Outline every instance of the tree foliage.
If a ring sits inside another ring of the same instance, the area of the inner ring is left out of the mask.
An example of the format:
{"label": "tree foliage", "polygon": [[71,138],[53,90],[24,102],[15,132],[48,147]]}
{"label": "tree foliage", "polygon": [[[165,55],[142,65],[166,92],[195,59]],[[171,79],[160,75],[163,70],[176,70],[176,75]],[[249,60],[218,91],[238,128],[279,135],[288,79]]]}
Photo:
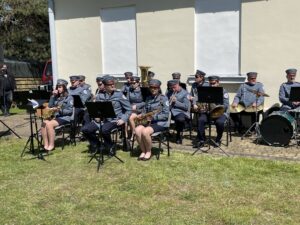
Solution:
{"label": "tree foliage", "polygon": [[44,61],[50,58],[50,40],[47,7],[47,0],[0,0],[0,43],[2,43],[4,47],[4,54],[6,58],[11,58],[21,60],[27,60]]}

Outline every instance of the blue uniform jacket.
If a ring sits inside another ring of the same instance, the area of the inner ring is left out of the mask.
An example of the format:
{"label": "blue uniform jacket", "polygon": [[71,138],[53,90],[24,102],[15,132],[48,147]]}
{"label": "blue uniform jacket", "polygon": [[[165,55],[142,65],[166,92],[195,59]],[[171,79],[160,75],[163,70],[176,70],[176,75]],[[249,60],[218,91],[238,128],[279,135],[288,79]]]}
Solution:
{"label": "blue uniform jacket", "polygon": [[[189,113],[190,107],[190,102],[188,98],[189,94],[185,89],[181,88],[181,90],[180,91],[175,93],[176,100],[175,102],[170,104],[170,110],[173,116],[175,116],[181,113],[185,114],[189,119],[190,115],[190,111]],[[170,90],[167,94],[168,100],[174,94],[172,90]]]}
{"label": "blue uniform jacket", "polygon": [[294,108],[293,103],[289,101],[291,88],[294,87],[300,87],[300,83],[298,82],[286,82],[281,85],[279,91],[279,99],[283,106],[287,107],[289,109]]}
{"label": "blue uniform jacket", "polygon": [[[255,83],[254,85],[247,82],[245,83],[240,85],[240,86],[234,98],[233,104],[234,103],[241,103],[246,107],[251,106],[255,101],[256,103],[256,94],[250,91],[252,90],[257,91],[263,93],[264,93],[263,84],[259,82]],[[264,103],[264,96],[259,96],[257,100],[257,105],[260,105]]]}
{"label": "blue uniform jacket", "polygon": [[127,92],[127,97],[131,105],[136,105],[137,111],[139,111],[144,107],[145,103],[144,101],[143,103],[143,96],[142,98],[141,88],[139,87],[135,89],[130,88],[128,94]]}
{"label": "blue uniform jacket", "polygon": [[90,101],[92,97],[92,92],[91,85],[85,83],[85,85],[84,83],[81,87],[83,88],[84,95],[86,95],[86,101],[84,102],[89,101]]}
{"label": "blue uniform jacket", "polygon": [[67,97],[60,97],[52,95],[50,98],[48,106],[49,108],[56,107],[60,106],[60,110],[55,114],[55,117],[59,117],[61,119],[65,120],[69,122],[74,118],[72,118],[73,112],[73,97],[70,95],[65,96]]}
{"label": "blue uniform jacket", "polygon": [[79,95],[83,104],[85,104],[85,103],[90,97],[89,92],[82,87],[80,86],[76,87],[70,87],[68,90],[69,95]]}
{"label": "blue uniform jacket", "polygon": [[122,88],[121,87],[121,92],[126,95],[127,95],[127,94],[129,91],[130,87],[130,83],[126,82],[126,84],[125,82]]}
{"label": "blue uniform jacket", "polygon": [[152,119],[151,123],[156,123],[161,126],[166,127],[168,127],[168,120],[170,111],[169,110],[169,105],[168,98],[165,96],[160,94],[156,96],[148,96],[146,99],[145,105],[144,108],[146,113],[151,112],[155,110],[161,109],[161,111],[153,115],[153,119]]}
{"label": "blue uniform jacket", "polygon": [[107,121],[115,121],[119,119],[121,119],[125,122],[127,122],[132,111],[131,106],[128,99],[124,95],[121,91],[114,91],[111,95],[105,92],[98,93],[96,97],[96,101],[107,101],[112,102],[113,107],[116,115],[116,118],[106,118]]}

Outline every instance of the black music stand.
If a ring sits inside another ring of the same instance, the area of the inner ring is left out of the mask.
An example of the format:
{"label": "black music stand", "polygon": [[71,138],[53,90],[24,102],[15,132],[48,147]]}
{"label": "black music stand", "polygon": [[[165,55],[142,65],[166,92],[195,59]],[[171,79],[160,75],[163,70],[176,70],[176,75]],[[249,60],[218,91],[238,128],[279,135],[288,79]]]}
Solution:
{"label": "black music stand", "polygon": [[[25,150],[27,149],[32,155],[36,155],[36,157],[34,158],[40,159],[45,161],[44,155],[43,154],[41,150],[42,144],[40,139],[39,141],[39,136],[38,131],[36,118],[35,114],[35,110],[39,108],[43,107],[43,103],[47,100],[38,100],[40,101],[32,100],[28,100],[29,102],[27,105],[29,110],[30,128],[30,135],[22,151],[21,156],[22,158],[25,154]],[[36,140],[37,146],[37,148],[36,149],[34,144]],[[34,130],[35,127],[35,132]]]}
{"label": "black music stand", "polygon": [[[208,109],[207,113],[209,133],[208,137],[204,143],[204,145],[207,144],[208,146],[208,150],[210,149],[211,145],[213,146],[217,146],[225,155],[230,156],[219,146],[218,146],[216,142],[212,139],[211,134],[211,117],[210,112],[211,110],[210,103],[221,104],[223,104],[223,87],[215,87],[203,86],[199,86],[201,87],[197,87],[198,97],[198,103],[203,103],[208,104]],[[201,149],[199,146],[192,154],[193,155]],[[205,152],[207,151],[201,150]]]}
{"label": "black music stand", "polygon": [[139,87],[141,88],[141,92],[144,103],[145,102],[147,97],[150,96],[151,96],[151,92],[149,88],[150,87]]}
{"label": "black music stand", "polygon": [[77,138],[82,138],[79,135],[80,131],[79,130],[77,131],[78,126],[79,128],[79,123],[78,119],[79,119],[80,112],[82,112],[85,107],[79,95],[72,95],[73,99],[74,112],[73,114],[74,116],[72,124],[71,135],[71,142],[74,142],[76,146],[76,134],[78,135]]}
{"label": "black music stand", "polygon": [[42,100],[49,100],[52,93],[45,90],[32,90],[30,91],[29,92],[29,99]]}
{"label": "black music stand", "polygon": [[[95,158],[98,162],[97,167],[97,171],[99,171],[100,167],[100,166],[104,164],[104,154],[103,149],[104,151],[104,146],[102,146],[103,142],[101,134],[102,126],[102,121],[106,118],[116,118],[116,115],[112,105],[112,102],[86,102],[86,106],[89,114],[91,118],[99,118],[101,119],[99,127],[100,141],[100,145],[99,147],[91,157],[89,161],[89,163]],[[120,161],[120,162],[124,163],[124,161],[122,160],[114,154],[113,156],[109,156],[109,158],[114,157]]]}
{"label": "black music stand", "polygon": [[72,95],[73,99],[73,103],[75,108],[84,108],[84,104],[83,104],[81,99],[79,95]]}

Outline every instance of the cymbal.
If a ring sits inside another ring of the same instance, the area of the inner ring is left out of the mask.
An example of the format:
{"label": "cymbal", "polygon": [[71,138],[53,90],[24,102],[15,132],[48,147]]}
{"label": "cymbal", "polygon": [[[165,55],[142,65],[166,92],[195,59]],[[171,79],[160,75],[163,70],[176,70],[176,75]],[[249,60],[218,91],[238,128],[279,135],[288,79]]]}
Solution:
{"label": "cymbal", "polygon": [[259,96],[270,97],[268,94],[261,92],[251,89],[249,89],[247,90]]}

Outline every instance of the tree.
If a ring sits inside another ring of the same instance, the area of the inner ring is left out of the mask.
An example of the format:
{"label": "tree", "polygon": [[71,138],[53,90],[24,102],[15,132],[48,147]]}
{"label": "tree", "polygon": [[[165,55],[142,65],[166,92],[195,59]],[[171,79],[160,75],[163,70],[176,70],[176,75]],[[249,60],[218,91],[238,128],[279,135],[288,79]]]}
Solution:
{"label": "tree", "polygon": [[44,61],[50,58],[50,39],[48,18],[47,9],[47,0],[0,0],[0,43],[2,43],[5,49],[4,54],[6,58],[11,58],[21,60],[27,60]]}

